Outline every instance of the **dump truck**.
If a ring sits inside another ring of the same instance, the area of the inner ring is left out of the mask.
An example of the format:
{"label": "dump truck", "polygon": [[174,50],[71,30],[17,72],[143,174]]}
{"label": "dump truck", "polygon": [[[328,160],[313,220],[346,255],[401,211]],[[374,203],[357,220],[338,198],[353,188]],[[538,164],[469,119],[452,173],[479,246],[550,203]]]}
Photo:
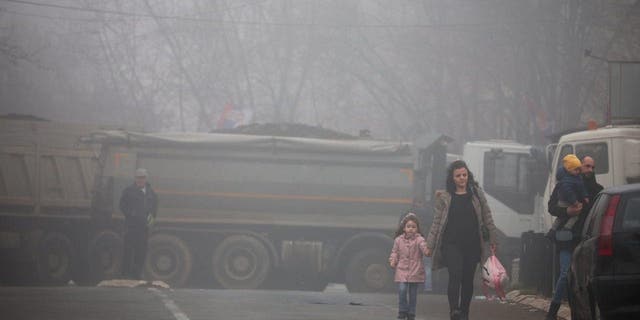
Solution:
{"label": "dump truck", "polygon": [[[30,147],[17,148],[3,135],[2,162],[23,157],[20,175],[7,180],[9,169],[1,171],[5,187],[0,203],[0,239],[3,251],[19,252],[42,270],[40,278],[60,283],[73,279],[94,280],[119,277],[122,251],[123,217],[118,208],[120,193],[131,183],[135,168],[144,167],[149,171],[149,181],[160,198],[155,227],[151,230],[144,277],[167,282],[176,287],[188,286],[234,288],[286,288],[322,290],[328,282],[345,283],[349,291],[384,291],[393,289],[393,278],[387,260],[399,218],[418,200],[428,208],[434,189],[444,187],[447,136],[426,137],[415,143],[354,139],[325,139],[259,135],[208,133],[146,133],[118,130],[99,130],[83,136],[82,143],[72,148],[50,150],[62,160],[51,160],[44,147],[52,136],[39,128],[44,123],[36,123]],[[57,190],[59,206],[49,208],[44,187]],[[21,187],[21,192],[10,191],[25,180],[42,182]],[[82,196],[75,197],[66,189],[79,191]],[[85,172],[83,176],[71,175],[66,171]],[[22,124],[22,130],[29,128],[29,124]],[[39,179],[32,175],[39,171]]]}
{"label": "dump truck", "polygon": [[410,143],[367,140],[335,140],[274,136],[197,133],[151,134],[121,131],[105,131],[92,135],[91,140],[101,146],[94,206],[101,220],[121,219],[117,204],[120,193],[130,183],[134,168],[145,167],[150,173],[150,180],[160,199],[156,226],[151,236],[145,272],[149,278],[158,279],[180,286],[186,284],[190,277],[209,278],[222,288],[260,288],[271,283],[279,285],[289,282],[293,287],[303,289],[322,289],[329,282],[345,282],[349,291],[377,291],[393,289],[392,271],[386,263],[399,216],[409,210],[416,195],[430,194],[433,190],[425,190],[435,181],[443,182],[446,147],[443,137],[437,137],[421,149]]}
{"label": "dump truck", "polygon": [[92,190],[97,169],[97,148],[89,145],[78,145],[78,138],[101,128],[97,125],[61,124],[30,117],[6,116],[0,119],[0,252],[3,262],[0,268],[1,282],[9,284],[38,283],[44,284],[65,283],[71,279],[72,271],[87,270],[79,261],[87,261],[91,216]]}

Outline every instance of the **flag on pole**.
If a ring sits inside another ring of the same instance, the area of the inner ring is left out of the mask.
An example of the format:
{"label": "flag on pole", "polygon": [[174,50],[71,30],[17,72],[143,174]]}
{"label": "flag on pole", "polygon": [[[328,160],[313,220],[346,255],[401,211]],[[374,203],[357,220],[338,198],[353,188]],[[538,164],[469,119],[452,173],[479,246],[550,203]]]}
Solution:
{"label": "flag on pole", "polygon": [[217,122],[216,129],[230,129],[238,127],[238,126],[250,123],[252,116],[252,112],[247,109],[240,109],[236,108],[233,104],[227,103],[224,108]]}

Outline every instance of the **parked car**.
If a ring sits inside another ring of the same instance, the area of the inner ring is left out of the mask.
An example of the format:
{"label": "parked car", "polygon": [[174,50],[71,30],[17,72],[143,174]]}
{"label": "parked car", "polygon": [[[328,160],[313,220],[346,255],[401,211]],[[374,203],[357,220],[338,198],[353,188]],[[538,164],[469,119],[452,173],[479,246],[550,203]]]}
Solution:
{"label": "parked car", "polygon": [[569,301],[573,319],[631,319],[640,317],[640,183],[606,188],[597,197],[584,225],[581,240],[574,251],[569,276]]}

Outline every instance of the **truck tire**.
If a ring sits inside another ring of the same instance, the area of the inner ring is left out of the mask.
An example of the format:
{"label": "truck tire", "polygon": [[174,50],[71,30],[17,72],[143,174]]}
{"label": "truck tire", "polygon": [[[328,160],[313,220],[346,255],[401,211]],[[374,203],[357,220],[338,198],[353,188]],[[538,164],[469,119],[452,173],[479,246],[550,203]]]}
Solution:
{"label": "truck tire", "polygon": [[217,246],[213,255],[212,260],[213,274],[216,280],[222,287],[230,289],[254,289],[260,287],[265,281],[271,270],[271,265],[269,252],[263,243],[254,237],[243,235],[234,235],[226,238]]}
{"label": "truck tire", "polygon": [[387,260],[388,258],[386,254],[375,248],[371,248],[358,253],[348,262],[346,273],[346,283],[347,289],[351,292],[387,292],[393,290],[393,271],[388,265]]}
{"label": "truck tire", "polygon": [[89,244],[88,259],[91,280],[97,281],[117,278],[121,273],[123,253],[123,239],[119,234],[111,230],[102,230],[93,236]]}
{"label": "truck tire", "polygon": [[163,281],[174,287],[183,287],[186,283],[192,271],[193,260],[191,252],[189,248],[184,241],[175,236],[166,234],[157,234],[150,237],[144,272],[146,279]]}
{"label": "truck tire", "polygon": [[68,236],[58,232],[52,232],[45,235],[39,242],[37,254],[37,267],[39,279],[42,283],[56,285],[68,283],[72,279],[74,264],[75,266],[77,256],[76,249]]}

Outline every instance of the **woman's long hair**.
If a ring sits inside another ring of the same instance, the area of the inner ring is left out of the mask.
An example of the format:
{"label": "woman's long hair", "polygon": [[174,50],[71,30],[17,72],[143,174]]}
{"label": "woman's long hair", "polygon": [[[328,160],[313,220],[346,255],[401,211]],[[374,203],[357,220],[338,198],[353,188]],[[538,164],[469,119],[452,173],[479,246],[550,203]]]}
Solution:
{"label": "woman's long hair", "polygon": [[396,238],[404,233],[404,228],[407,222],[412,221],[416,223],[417,229],[417,234],[423,235],[422,234],[420,230],[420,223],[418,218],[416,214],[411,212],[409,212],[401,221],[398,226],[398,228],[395,233],[395,237],[393,238]]}
{"label": "woman's long hair", "polygon": [[462,160],[457,160],[452,162],[449,166],[447,170],[446,189],[450,194],[454,194],[456,190],[456,187],[453,176],[453,172],[458,169],[464,168],[468,171],[467,191],[475,194],[478,186],[477,182],[476,182],[472,173],[469,169],[466,163]]}

